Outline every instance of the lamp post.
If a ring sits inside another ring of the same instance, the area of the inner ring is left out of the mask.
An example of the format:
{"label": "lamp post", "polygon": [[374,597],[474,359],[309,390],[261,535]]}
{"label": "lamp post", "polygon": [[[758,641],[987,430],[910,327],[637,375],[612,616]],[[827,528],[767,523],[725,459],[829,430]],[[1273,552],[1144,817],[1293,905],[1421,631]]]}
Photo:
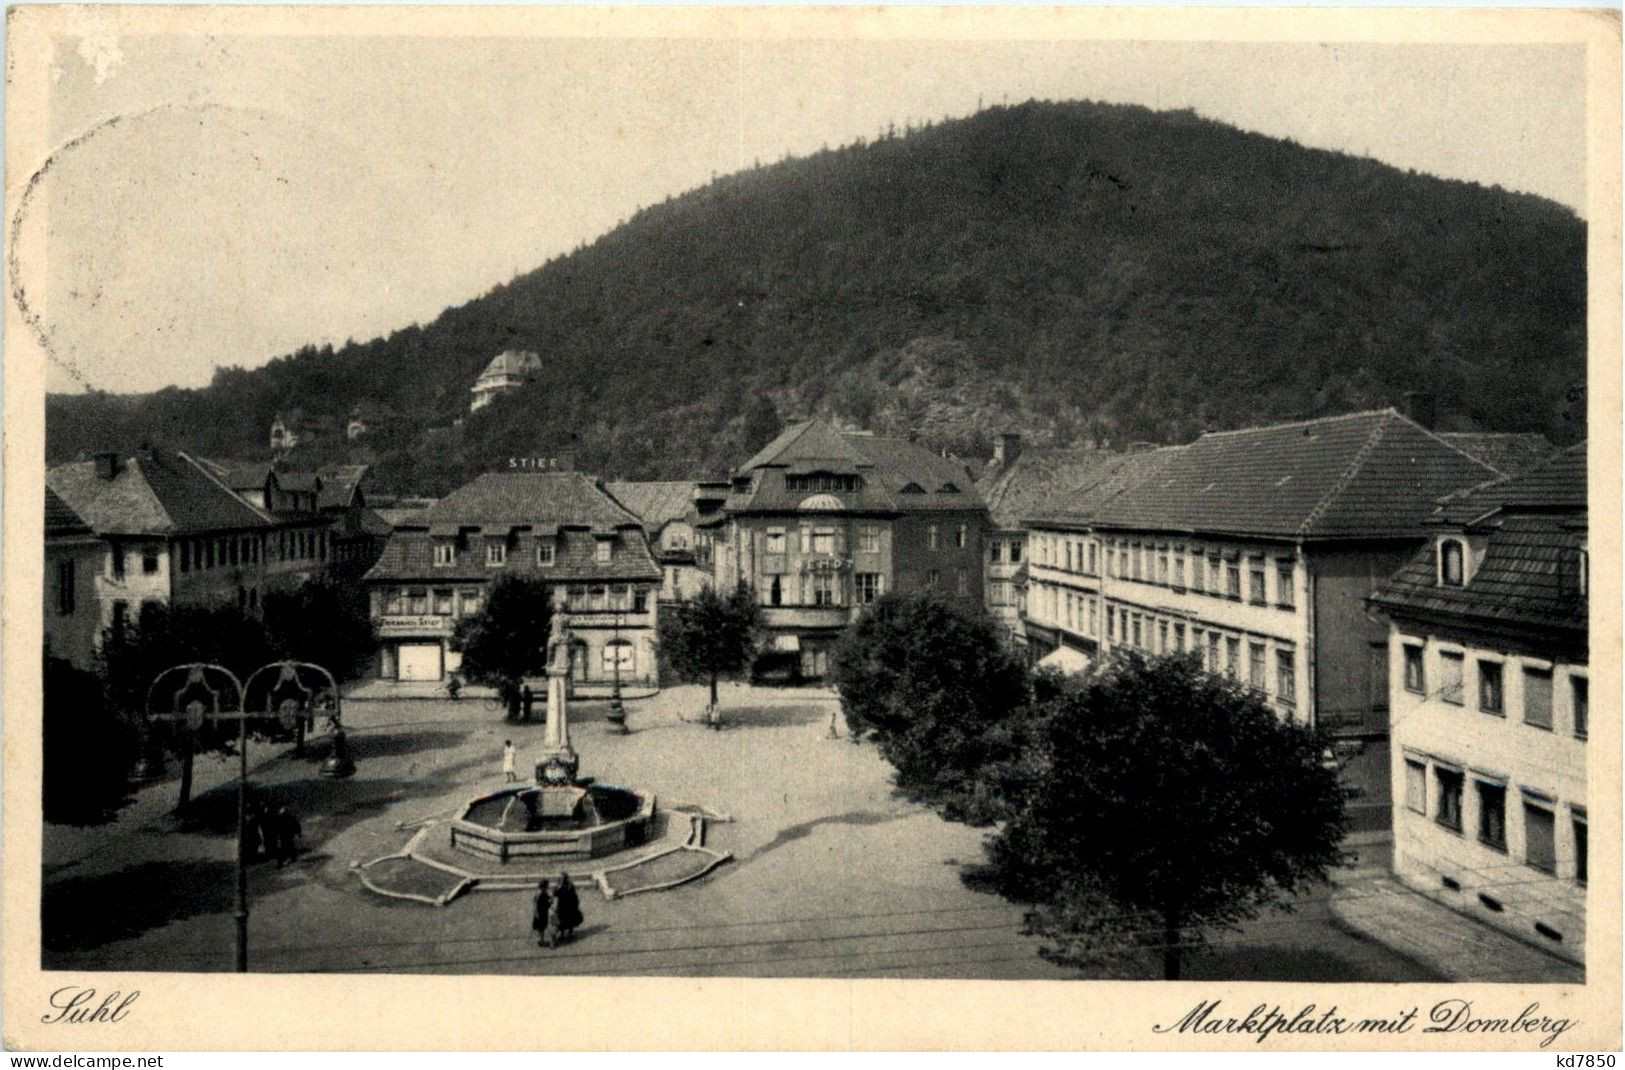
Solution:
{"label": "lamp post", "polygon": [[[236,936],[234,967],[237,972],[247,972],[247,923],[248,919],[246,861],[243,850],[246,819],[246,794],[247,772],[246,752],[248,712],[244,709],[244,686],[230,670],[212,663],[188,663],[170,667],[157,675],[149,687],[146,704],[146,719],[182,723],[189,731],[198,732],[208,723],[236,721],[238,728],[239,775],[238,780],[236,862],[236,899],[234,913]],[[167,678],[184,673],[184,678],[175,690],[159,696],[158,685]],[[154,711],[154,696],[166,699],[166,708]],[[225,699],[235,699],[235,709],[222,708]],[[225,686],[230,688],[230,694],[221,694]],[[211,676],[217,686],[210,686]]]}
{"label": "lamp post", "polygon": [[616,608],[614,620],[614,635],[611,646],[614,651],[612,666],[612,693],[609,712],[606,717],[614,734],[628,734],[625,711],[622,698],[620,669],[621,657],[621,628],[624,612],[622,608]]}

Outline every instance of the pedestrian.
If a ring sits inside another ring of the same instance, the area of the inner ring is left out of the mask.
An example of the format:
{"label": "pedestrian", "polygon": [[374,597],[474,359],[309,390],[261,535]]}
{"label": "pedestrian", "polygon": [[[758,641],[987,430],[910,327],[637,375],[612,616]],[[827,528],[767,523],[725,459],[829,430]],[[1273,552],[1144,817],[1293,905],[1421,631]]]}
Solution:
{"label": "pedestrian", "polygon": [[529,722],[532,718],[532,714],[534,702],[534,693],[528,684],[522,687],[521,695],[523,720]]}
{"label": "pedestrian", "polygon": [[269,849],[262,839],[262,804],[257,799],[248,805],[241,831],[240,847],[244,864],[251,863],[257,860],[263,848]]}
{"label": "pedestrian", "polygon": [[268,860],[276,856],[278,852],[276,824],[274,816],[263,801],[256,800],[254,805],[253,820],[258,840],[261,846],[264,858]]}
{"label": "pedestrian", "polygon": [[549,922],[553,916],[552,903],[548,882],[544,879],[539,884],[533,907],[532,929],[536,934],[538,946],[552,946],[547,943]]}
{"label": "pedestrian", "polygon": [[517,778],[515,770],[516,752],[513,742],[505,739],[502,755],[502,767],[506,782],[515,782]]}
{"label": "pedestrian", "polygon": [[283,805],[278,809],[275,822],[276,838],[276,852],[277,868],[281,869],[285,863],[293,863],[296,859],[299,839],[302,834],[302,829],[297,818],[287,806]]}
{"label": "pedestrian", "polygon": [[578,894],[567,872],[561,872],[555,898],[560,934],[566,939],[570,938],[583,921]]}

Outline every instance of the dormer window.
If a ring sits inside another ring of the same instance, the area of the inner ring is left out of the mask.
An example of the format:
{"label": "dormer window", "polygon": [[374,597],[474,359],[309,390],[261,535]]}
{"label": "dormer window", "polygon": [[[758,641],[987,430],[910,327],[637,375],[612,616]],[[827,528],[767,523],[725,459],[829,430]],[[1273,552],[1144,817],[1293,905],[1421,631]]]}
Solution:
{"label": "dormer window", "polygon": [[433,549],[433,562],[436,567],[444,567],[451,566],[455,559],[455,544],[450,540],[442,540],[435,542]]}
{"label": "dormer window", "polygon": [[555,562],[555,545],[551,539],[542,539],[537,541],[536,554],[536,562],[539,567],[552,567]]}
{"label": "dormer window", "polygon": [[604,564],[611,561],[613,542],[613,538],[602,537],[596,541],[594,559],[596,563]]}
{"label": "dormer window", "polygon": [[924,493],[924,488],[916,482],[910,482],[900,489],[900,493],[909,494],[919,494]]}
{"label": "dormer window", "polygon": [[959,493],[959,488],[951,482],[946,482],[938,489],[938,493],[951,494],[955,494]]}
{"label": "dormer window", "polygon": [[498,539],[491,539],[486,542],[486,563],[488,567],[499,567],[505,564],[506,556],[506,541]]}
{"label": "dormer window", "polygon": [[1465,586],[1465,545],[1458,539],[1443,539],[1438,546],[1438,581],[1441,586]]}

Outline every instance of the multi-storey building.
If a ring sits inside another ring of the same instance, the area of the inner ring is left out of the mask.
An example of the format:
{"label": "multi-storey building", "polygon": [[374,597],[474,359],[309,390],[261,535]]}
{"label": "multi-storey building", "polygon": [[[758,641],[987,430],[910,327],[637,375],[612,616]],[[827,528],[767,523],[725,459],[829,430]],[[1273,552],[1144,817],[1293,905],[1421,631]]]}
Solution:
{"label": "multi-storey building", "polygon": [[1000,436],[993,459],[978,480],[978,488],[989,510],[991,527],[987,537],[984,561],[986,606],[1014,643],[1025,647],[1027,641],[1024,620],[1027,608],[1030,546],[1024,520],[1044,510],[1047,502],[1074,492],[1091,483],[1102,469],[1112,464],[1119,455],[1104,450],[1024,447],[1019,434],[1007,433]]}
{"label": "multi-storey building", "polygon": [[480,374],[471,388],[472,398],[469,411],[475,412],[489,404],[499,396],[519,388],[535,376],[541,369],[540,357],[534,352],[513,350],[507,350],[494,357]]}
{"label": "multi-storey building", "polygon": [[[1324,727],[1338,737],[1345,782],[1356,801],[1355,828],[1384,824],[1389,803],[1387,629],[1368,614],[1364,599],[1421,546],[1436,499],[1502,475],[1391,409],[1208,435],[1176,451],[1078,520],[1066,541],[1085,558],[1085,581],[1099,580],[1099,621],[1083,619],[1083,633],[1103,650],[1126,648],[1156,654],[1194,651],[1209,670],[1230,676],[1255,690],[1288,719]],[[1084,609],[1088,613],[1090,592],[1080,588]]]}
{"label": "multi-storey building", "polygon": [[1024,628],[1032,655],[1038,663],[1076,672],[1096,664],[1104,642],[1104,629],[1115,620],[1106,615],[1102,582],[1103,562],[1099,544],[1092,534],[1092,520],[1102,506],[1127,488],[1151,476],[1172,458],[1180,446],[1108,455],[1105,461],[1092,467],[1082,482],[1067,492],[1054,495],[1038,511],[1022,518],[1027,532],[1027,592]]}
{"label": "multi-storey building", "polygon": [[104,452],[93,460],[60,465],[47,471],[46,565],[48,573],[45,630],[52,652],[88,668],[104,630],[123,628],[148,604],[203,604],[227,602],[256,613],[266,590],[292,588],[329,568],[332,544],[328,521],[316,513],[276,516],[237,496],[208,466],[182,453],[145,449],[132,456]]}
{"label": "multi-storey building", "polygon": [[713,529],[708,525],[718,517],[728,489],[727,481],[682,481],[678,482],[612,482],[605,485],[610,494],[643,522],[651,542],[651,549],[662,572],[659,600],[666,603],[685,602],[713,582],[711,544]]}
{"label": "multi-storey building", "polygon": [[1574,961],[1583,961],[1588,850],[1586,763],[1589,706],[1587,488],[1584,444],[1563,451],[1525,473],[1448,499],[1441,505],[1429,541],[1370,598],[1389,623],[1393,853],[1393,869],[1401,881],[1460,910]]}
{"label": "multi-storey building", "polygon": [[830,650],[847,623],[884,592],[931,589],[978,609],[983,602],[983,556],[988,514],[966,465],[911,442],[840,430],[824,422],[807,421],[788,428],[734,473],[713,547],[717,583],[726,588],[745,581],[758,591],[770,644],[763,665],[779,665],[806,679],[819,679],[828,671]]}
{"label": "multi-storey building", "polygon": [[600,683],[619,675],[623,682],[652,684],[656,678],[654,641],[660,571],[650,554],[642,523],[588,476],[575,472],[501,472],[482,475],[396,527],[378,561],[365,577],[382,642],[379,671],[385,679],[438,680],[457,669],[461,658],[448,644],[458,620],[478,613],[494,580],[507,574],[540,580],[551,586],[555,608],[569,610],[572,630],[571,675],[576,683]]}

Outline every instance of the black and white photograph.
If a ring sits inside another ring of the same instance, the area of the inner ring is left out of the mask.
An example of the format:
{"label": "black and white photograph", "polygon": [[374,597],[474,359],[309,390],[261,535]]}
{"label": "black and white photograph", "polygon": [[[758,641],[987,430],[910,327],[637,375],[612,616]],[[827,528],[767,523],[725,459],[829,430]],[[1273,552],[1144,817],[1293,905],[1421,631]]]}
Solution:
{"label": "black and white photograph", "polygon": [[[534,1036],[524,996],[593,984],[588,1021],[621,1046],[737,1013],[717,980],[825,982],[817,993],[887,993],[864,1020],[876,1046],[1266,1046],[1561,1051],[1619,1043],[1619,20],[1602,11],[1412,13],[827,9],[512,10],[43,8],[9,10],[6,261],[6,1005],[28,1047],[52,1047],[75,1021],[134,1051],[187,992],[297,1000],[295,1021],[250,1014],[243,1045],[287,1048],[383,979],[424,981],[355,1044],[436,1046],[431,993],[504,978],[456,1043],[504,1049]],[[806,1021],[694,1044],[850,1046],[811,1008]],[[921,982],[975,982],[1001,1024],[957,1023]]]}

